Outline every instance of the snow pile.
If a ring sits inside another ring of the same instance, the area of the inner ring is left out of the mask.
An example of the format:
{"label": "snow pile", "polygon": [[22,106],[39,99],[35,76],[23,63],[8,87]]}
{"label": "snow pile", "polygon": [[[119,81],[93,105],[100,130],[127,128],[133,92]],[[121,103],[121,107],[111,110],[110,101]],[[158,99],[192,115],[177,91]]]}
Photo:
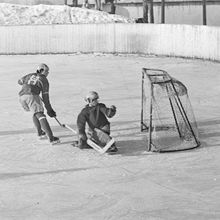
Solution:
{"label": "snow pile", "polygon": [[17,25],[40,24],[66,24],[89,23],[134,23],[134,20],[117,15],[112,15],[105,12],[95,10],[78,8],[74,7],[70,7],[65,5],[59,6],[61,5],[36,5],[32,6],[24,5],[9,4],[5,3],[0,3],[0,25]]}

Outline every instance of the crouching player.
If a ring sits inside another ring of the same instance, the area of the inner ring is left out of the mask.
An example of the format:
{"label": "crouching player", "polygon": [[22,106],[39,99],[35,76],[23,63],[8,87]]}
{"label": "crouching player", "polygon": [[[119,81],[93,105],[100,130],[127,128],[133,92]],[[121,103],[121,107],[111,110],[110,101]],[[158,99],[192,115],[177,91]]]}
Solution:
{"label": "crouching player", "polygon": [[[87,139],[89,139],[93,141],[98,145],[103,148],[111,138],[110,135],[110,123],[107,118],[109,118],[113,117],[116,113],[116,107],[112,105],[112,106],[108,108],[105,104],[101,103],[99,103],[99,96],[97,92],[93,91],[90,91],[84,100],[87,102],[87,105],[82,109],[77,118],[78,138],[77,146],[81,149],[87,148],[91,148],[87,145]],[[108,152],[117,152],[118,150],[114,143],[107,151]],[[86,127],[86,123],[88,126],[88,130],[87,132],[85,131]]]}

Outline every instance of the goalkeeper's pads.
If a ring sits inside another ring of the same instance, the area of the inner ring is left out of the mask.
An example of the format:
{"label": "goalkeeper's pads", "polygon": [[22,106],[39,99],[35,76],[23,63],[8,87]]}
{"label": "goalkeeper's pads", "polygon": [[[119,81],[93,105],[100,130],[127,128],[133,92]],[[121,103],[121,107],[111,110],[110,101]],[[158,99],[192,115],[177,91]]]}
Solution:
{"label": "goalkeeper's pads", "polygon": [[90,137],[87,141],[88,146],[89,145],[100,153],[105,153],[115,142],[116,141],[107,134],[99,129],[95,128],[92,134],[91,139]]}

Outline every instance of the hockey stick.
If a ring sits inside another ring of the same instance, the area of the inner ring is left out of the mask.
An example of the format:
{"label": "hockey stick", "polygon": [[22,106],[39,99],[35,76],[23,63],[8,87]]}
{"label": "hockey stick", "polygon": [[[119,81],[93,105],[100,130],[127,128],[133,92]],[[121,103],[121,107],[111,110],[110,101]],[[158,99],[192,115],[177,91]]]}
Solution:
{"label": "hockey stick", "polygon": [[75,134],[77,134],[77,131],[76,131],[69,126],[65,124],[61,124],[59,120],[55,117],[54,117],[58,124],[62,127],[69,129],[71,131]]}

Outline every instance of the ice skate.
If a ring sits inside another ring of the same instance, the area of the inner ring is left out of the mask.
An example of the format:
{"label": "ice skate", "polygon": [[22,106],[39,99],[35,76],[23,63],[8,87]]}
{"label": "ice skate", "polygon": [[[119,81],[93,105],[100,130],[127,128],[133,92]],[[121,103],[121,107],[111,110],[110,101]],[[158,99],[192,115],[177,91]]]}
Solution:
{"label": "ice skate", "polygon": [[54,135],[52,140],[50,140],[51,145],[54,145],[60,143],[60,141],[58,137],[54,137]]}
{"label": "ice skate", "polygon": [[117,149],[115,142],[106,152],[106,153],[113,154],[117,152],[118,152],[118,147]]}
{"label": "ice skate", "polygon": [[39,140],[43,140],[48,138],[47,137],[46,134],[43,130],[40,135],[39,133],[38,136]]}

